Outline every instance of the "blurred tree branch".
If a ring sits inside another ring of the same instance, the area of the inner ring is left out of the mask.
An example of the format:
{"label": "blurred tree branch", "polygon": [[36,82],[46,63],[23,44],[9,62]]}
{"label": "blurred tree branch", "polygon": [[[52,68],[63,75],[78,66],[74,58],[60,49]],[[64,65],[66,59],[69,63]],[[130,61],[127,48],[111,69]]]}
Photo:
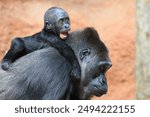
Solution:
{"label": "blurred tree branch", "polygon": [[150,0],[137,0],[137,33],[136,50],[136,74],[137,90],[136,95],[137,99],[150,99]]}

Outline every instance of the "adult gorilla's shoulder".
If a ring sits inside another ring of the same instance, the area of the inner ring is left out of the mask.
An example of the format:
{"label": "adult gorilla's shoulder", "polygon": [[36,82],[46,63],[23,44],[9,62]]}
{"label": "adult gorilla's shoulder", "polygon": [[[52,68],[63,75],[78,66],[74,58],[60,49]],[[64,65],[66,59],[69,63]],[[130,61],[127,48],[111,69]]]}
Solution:
{"label": "adult gorilla's shoulder", "polygon": [[39,50],[29,54],[19,59],[13,64],[9,70],[10,71],[5,71],[1,69],[0,70],[0,99],[61,99],[65,98],[66,95],[64,95],[69,87],[69,84],[70,80],[69,75],[71,68],[71,66],[65,58],[59,54],[59,52],[55,49],[51,47],[50,48]]}

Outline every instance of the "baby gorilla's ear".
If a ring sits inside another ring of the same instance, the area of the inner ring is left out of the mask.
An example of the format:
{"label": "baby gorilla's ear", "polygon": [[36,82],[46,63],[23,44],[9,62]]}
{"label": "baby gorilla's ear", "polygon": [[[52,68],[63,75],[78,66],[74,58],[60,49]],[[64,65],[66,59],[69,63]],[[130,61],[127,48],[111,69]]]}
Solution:
{"label": "baby gorilla's ear", "polygon": [[46,23],[46,27],[49,31],[50,30],[53,28],[52,24],[47,21],[44,23]]}

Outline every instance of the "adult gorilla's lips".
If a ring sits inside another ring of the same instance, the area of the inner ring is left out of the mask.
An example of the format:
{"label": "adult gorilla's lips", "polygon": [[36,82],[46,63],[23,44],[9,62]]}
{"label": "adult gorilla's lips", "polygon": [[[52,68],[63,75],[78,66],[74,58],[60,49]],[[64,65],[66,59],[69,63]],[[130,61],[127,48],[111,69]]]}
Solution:
{"label": "adult gorilla's lips", "polygon": [[67,32],[61,32],[60,35],[61,39],[65,40],[69,33]]}
{"label": "adult gorilla's lips", "polygon": [[92,93],[90,94],[92,94],[99,97],[100,96],[107,93],[108,87],[107,83],[107,79],[106,79],[104,74],[100,74],[100,76],[99,76],[92,80],[92,81],[89,85],[88,87],[90,92]]}
{"label": "adult gorilla's lips", "polygon": [[92,93],[96,96],[98,96],[98,97],[102,96],[102,95],[107,93],[107,86],[103,86],[103,88],[102,88],[99,86],[96,85],[92,87],[94,88],[94,89]]}

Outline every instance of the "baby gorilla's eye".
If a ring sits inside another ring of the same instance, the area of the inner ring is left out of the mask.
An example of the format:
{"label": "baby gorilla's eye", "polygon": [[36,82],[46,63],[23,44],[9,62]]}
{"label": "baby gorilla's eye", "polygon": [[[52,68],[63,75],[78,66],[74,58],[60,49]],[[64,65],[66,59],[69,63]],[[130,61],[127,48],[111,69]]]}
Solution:
{"label": "baby gorilla's eye", "polygon": [[61,24],[63,23],[63,19],[61,19],[58,21],[60,25]]}
{"label": "baby gorilla's eye", "polygon": [[69,23],[69,18],[67,18],[66,17],[65,22]]}

